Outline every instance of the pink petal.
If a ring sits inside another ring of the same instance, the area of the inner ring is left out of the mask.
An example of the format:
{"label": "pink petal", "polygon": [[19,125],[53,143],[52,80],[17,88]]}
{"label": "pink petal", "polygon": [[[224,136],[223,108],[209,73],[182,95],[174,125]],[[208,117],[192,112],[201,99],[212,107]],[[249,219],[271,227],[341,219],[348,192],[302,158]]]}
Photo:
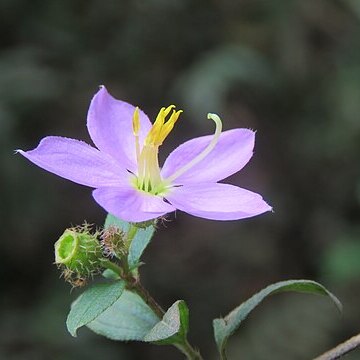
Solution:
{"label": "pink petal", "polygon": [[236,220],[256,216],[272,209],[262,198],[259,194],[231,185],[215,183],[215,184],[204,183],[195,185],[186,185],[173,188],[166,198],[176,208],[193,215],[204,218],[218,220]]}
{"label": "pink petal", "polygon": [[97,203],[101,206],[108,212],[123,220],[130,222],[140,222],[145,221],[159,217],[175,210],[173,206],[167,203],[160,197],[137,190],[129,185],[130,186],[118,187],[106,187],[97,189],[93,191],[93,196]]}
{"label": "pink petal", "polygon": [[57,175],[83,185],[94,187],[120,185],[127,181],[128,174],[125,170],[120,168],[112,158],[87,144],[81,141],[60,137],[51,136],[42,139],[37,148],[31,151],[26,151],[18,150],[19,153],[35,164],[44,169]]}
{"label": "pink petal", "polygon": [[[89,108],[87,120],[87,125],[89,133],[94,143],[100,151],[107,153],[116,159],[127,169],[133,172],[137,170],[136,158],[135,138],[133,132],[132,120],[135,107],[125,102],[115,99],[109,94],[103,85],[92,100]],[[142,111],[139,111],[141,124],[139,134],[140,144],[142,144],[151,126],[149,119]]]}
{"label": "pink petal", "polygon": [[[202,182],[217,182],[235,173],[243,168],[250,159],[252,157],[255,139],[255,133],[247,129],[233,129],[222,133],[214,149],[200,162],[174,181],[175,184],[188,184]],[[166,178],[172,175],[177,170],[182,167],[193,159],[204,150],[211,140],[213,136],[209,135],[190,140],[182,144],[171,153],[166,160],[162,169],[162,177]]]}

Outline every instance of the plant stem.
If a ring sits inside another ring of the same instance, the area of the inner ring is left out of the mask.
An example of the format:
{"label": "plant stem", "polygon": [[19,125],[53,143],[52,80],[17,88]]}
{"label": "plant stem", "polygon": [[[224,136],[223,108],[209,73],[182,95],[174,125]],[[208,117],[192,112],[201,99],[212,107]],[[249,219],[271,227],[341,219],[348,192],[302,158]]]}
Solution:
{"label": "plant stem", "polygon": [[359,334],[355,336],[340,344],[334,348],[330,350],[316,358],[313,360],[333,360],[338,359],[343,356],[360,346],[360,334]]}
{"label": "plant stem", "polygon": [[[166,312],[162,308],[142,285],[138,279],[131,286],[136,292],[146,303],[154,312],[161,320]],[[200,353],[191,346],[187,339],[184,343],[173,344],[187,357],[188,360],[202,360]]]}
{"label": "plant stem", "polygon": [[186,356],[188,360],[203,360],[203,359],[199,351],[195,350],[189,343],[186,339],[185,343],[181,344],[176,344],[175,346]]}
{"label": "plant stem", "polygon": [[165,312],[162,308],[154,299],[150,294],[142,285],[139,280],[136,280],[132,285],[133,288],[136,292],[145,302],[155,313],[161,320],[162,318],[165,313]]}
{"label": "plant stem", "polygon": [[[144,301],[154,312],[158,317],[160,319],[162,319],[165,313],[163,309],[143,286],[140,281],[139,278],[135,278],[131,272],[129,272],[128,267],[126,259],[122,267],[110,261],[111,260],[104,259],[102,263],[104,267],[111,270],[117,274],[126,282],[128,287],[137,293]],[[186,356],[187,360],[202,360],[200,353],[191,346],[187,339],[182,343],[173,344]],[[132,234],[135,235],[136,231]]]}
{"label": "plant stem", "polygon": [[[166,312],[162,308],[142,285],[138,280],[133,284],[133,288],[136,292],[148,305],[155,313],[161,320]],[[184,343],[173,344],[186,356],[187,360],[202,360],[200,353],[191,346],[187,339],[186,339]]]}
{"label": "plant stem", "polygon": [[111,270],[117,274],[121,277],[123,272],[122,271],[121,267],[114,263],[106,259],[102,260],[102,265],[106,268]]}
{"label": "plant stem", "polygon": [[220,359],[223,360],[227,360],[227,358],[225,346],[223,346],[222,350],[221,348]]}

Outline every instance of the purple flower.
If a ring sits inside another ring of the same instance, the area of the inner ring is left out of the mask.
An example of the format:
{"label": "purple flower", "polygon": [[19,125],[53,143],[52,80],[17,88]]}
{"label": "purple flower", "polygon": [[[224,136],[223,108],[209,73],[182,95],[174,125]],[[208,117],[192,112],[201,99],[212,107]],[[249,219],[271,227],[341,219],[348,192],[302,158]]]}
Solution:
{"label": "purple flower", "polygon": [[258,194],[239,187],[218,182],[243,168],[252,156],[255,137],[255,133],[247,129],[237,129],[221,132],[222,126],[220,118],[214,114],[208,114],[208,118],[216,123],[215,135],[203,136],[187,141],[170,153],[161,169],[158,165],[158,149],[172,129],[182,111],[175,111],[173,105],[161,109],[153,125],[141,110],[125,102],[114,99],[107,91],[105,87],[101,87],[92,100],[88,112],[87,125],[89,133],[97,149],[81,141],[67,138],[50,136],[43,138],[37,148],[31,151],[17,150],[27,159],[44,169],[74,182],[94,188],[93,196],[97,203],[110,213],[128,222],[139,222],[156,218],[178,209],[193,215],[209,219],[224,220],[233,220],[255,216],[272,209]]}

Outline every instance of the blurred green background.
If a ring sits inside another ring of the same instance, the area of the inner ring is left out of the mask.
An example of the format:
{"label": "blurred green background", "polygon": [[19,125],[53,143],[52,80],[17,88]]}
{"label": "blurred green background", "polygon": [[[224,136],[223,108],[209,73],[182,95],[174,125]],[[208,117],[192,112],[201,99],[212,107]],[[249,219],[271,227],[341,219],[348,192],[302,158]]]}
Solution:
{"label": "blurred green background", "polygon": [[[229,344],[230,359],[268,360],[310,359],[360,330],[360,166],[360,2],[356,0],[237,0],[150,0],[114,1],[0,0],[0,62],[1,256],[0,359],[28,360],[119,359],[182,359],[175,349],[137,343],[113,343],[82,328],[77,339],[72,339],[65,329],[65,319],[71,302],[78,294],[62,281],[53,263],[53,244],[65,228],[86,221],[101,225],[106,214],[92,199],[90,190],[42,171],[14,153],[14,148],[33,149],[45,135],[61,135],[90,141],[85,126],[87,107],[99,84],[104,84],[114,96],[139,106],[153,118],[162,106],[174,103],[185,112],[161,151],[164,156],[180,143],[190,138],[211,133],[214,127],[205,119],[208,112],[216,112],[223,118],[224,128],[245,127],[258,130],[255,155],[248,166],[228,181],[260,193],[274,208],[274,213],[243,221],[229,222],[208,221],[179,213],[159,229],[145,256],[146,265],[142,269],[143,282],[165,308],[178,299],[184,299],[190,307],[191,341],[200,346],[206,359],[216,359],[211,322],[269,283],[292,278],[308,278],[322,282],[342,300],[345,314],[340,318],[329,300],[307,295],[278,295],[268,300],[252,314]],[[348,359],[360,359],[359,351]]]}

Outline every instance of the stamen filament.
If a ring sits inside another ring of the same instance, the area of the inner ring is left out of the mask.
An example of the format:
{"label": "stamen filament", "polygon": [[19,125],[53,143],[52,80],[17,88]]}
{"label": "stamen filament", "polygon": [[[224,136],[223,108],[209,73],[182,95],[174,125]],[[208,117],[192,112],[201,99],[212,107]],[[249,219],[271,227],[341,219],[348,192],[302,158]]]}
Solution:
{"label": "stamen filament", "polygon": [[161,181],[161,177],[160,172],[158,157],[158,146],[154,146],[154,149],[152,149],[151,154],[151,158],[149,162],[149,170],[151,182],[152,187],[156,187]]}
{"label": "stamen filament", "polygon": [[139,109],[140,108],[136,107],[133,116],[133,131],[135,138],[136,155],[138,167],[139,167],[140,157],[140,151],[139,136],[140,124]]}
{"label": "stamen filament", "polygon": [[146,158],[145,160],[146,154],[146,149],[144,145],[142,152],[141,152],[139,161],[138,166],[138,185],[141,189],[143,187],[144,183],[145,175],[146,171],[145,166],[146,168]]}
{"label": "stamen filament", "polygon": [[[136,189],[156,195],[160,192],[165,190],[167,185],[161,177],[158,156],[158,151],[159,147],[172,130],[182,111],[174,111],[175,105],[170,105],[170,106],[161,108],[155,120],[144,141],[142,148],[140,148],[139,139],[140,122],[139,115],[139,109],[136,108],[133,115],[133,131],[135,138],[136,153],[138,169],[135,183]],[[167,116],[171,113],[171,114],[168,120],[166,120]]]}
{"label": "stamen filament", "polygon": [[164,180],[168,183],[172,183],[176,179],[185,173],[191,168],[197,164],[205,158],[215,147],[218,141],[221,134],[222,128],[222,122],[219,116],[215,114],[209,113],[206,117],[214,121],[216,126],[214,135],[211,141],[205,149],[192,160],[181,168],[179,169],[173,174],[171,176]]}
{"label": "stamen filament", "polygon": [[139,167],[140,157],[140,151],[139,136],[135,136],[135,141],[136,151],[136,155],[138,167]]}

